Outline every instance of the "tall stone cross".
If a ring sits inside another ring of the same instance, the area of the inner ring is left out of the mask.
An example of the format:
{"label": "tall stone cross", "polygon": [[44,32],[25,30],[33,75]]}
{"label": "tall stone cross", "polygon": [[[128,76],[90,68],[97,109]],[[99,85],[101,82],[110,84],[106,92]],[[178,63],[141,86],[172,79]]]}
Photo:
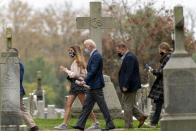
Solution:
{"label": "tall stone cross", "polygon": [[11,50],[12,46],[12,32],[11,28],[7,28],[6,30],[6,34],[7,44],[7,50],[8,52],[10,48]]}
{"label": "tall stone cross", "polygon": [[90,2],[90,17],[78,17],[76,18],[77,26],[78,29],[90,29],[90,39],[91,39],[96,42],[97,48],[102,55],[102,30],[100,29],[106,29],[113,28],[114,26],[114,18],[110,17],[102,17],[101,14],[102,7],[101,6],[101,2]]}
{"label": "tall stone cross", "polygon": [[0,127],[2,131],[8,131],[12,130],[14,131],[18,130],[22,131],[26,131],[26,126],[24,126],[22,125],[22,121],[20,109],[20,76],[19,61],[17,52],[13,50],[9,50],[12,48],[12,33],[11,28],[7,28],[6,30],[7,48],[7,52],[2,52],[0,55],[0,76],[1,100],[2,103],[0,112],[1,114],[1,125]]}
{"label": "tall stone cross", "polygon": [[43,92],[41,88],[41,79],[42,81],[41,76],[41,71],[37,71],[37,88],[36,93],[38,101],[39,100],[43,100]]}
{"label": "tall stone cross", "polygon": [[183,7],[181,6],[177,6],[174,8],[175,24],[175,52],[174,52],[164,68],[163,73],[164,96],[164,100],[165,112],[162,118],[160,123],[161,131],[194,131],[196,128],[196,100],[196,64],[193,60],[188,54],[185,50],[184,41],[184,26]]}
{"label": "tall stone cross", "polygon": [[184,20],[183,11],[183,7],[181,6],[177,6],[174,8],[175,24],[175,51],[173,55],[176,56],[187,56],[188,54],[185,49],[184,42]]}

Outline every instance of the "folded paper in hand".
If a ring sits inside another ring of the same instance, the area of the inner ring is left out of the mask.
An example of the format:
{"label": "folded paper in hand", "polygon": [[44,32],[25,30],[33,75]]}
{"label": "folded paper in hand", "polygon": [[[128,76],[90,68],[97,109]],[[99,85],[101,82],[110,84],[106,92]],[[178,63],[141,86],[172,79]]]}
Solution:
{"label": "folded paper in hand", "polygon": [[[78,85],[80,85],[81,81],[77,80],[75,80],[75,83]],[[90,89],[90,86],[85,84],[83,86],[89,89]]]}

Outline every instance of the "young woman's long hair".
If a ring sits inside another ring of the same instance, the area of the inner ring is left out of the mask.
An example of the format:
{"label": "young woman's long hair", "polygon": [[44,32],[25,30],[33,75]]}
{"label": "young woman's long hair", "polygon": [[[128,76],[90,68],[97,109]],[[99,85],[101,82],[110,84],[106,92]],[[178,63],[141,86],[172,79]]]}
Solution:
{"label": "young woman's long hair", "polygon": [[163,42],[159,45],[159,49],[165,50],[166,52],[166,54],[165,53],[162,57],[161,55],[160,62],[162,62],[162,61],[167,53],[170,52],[172,52],[172,50],[170,46],[167,42]]}
{"label": "young woman's long hair", "polygon": [[160,49],[165,50],[168,52],[172,51],[171,47],[170,46],[167,42],[162,42],[159,46]]}
{"label": "young woman's long hair", "polygon": [[79,46],[71,46],[73,47],[69,47],[73,49],[76,56],[75,55],[76,62],[78,65],[80,67],[84,69],[86,69],[86,63],[83,55]]}

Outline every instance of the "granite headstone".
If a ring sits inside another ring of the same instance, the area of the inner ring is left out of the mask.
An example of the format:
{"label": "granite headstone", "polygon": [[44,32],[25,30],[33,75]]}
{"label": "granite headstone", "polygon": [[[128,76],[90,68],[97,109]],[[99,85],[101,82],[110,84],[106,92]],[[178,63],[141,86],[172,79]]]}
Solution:
{"label": "granite headstone", "polygon": [[45,118],[45,113],[44,115],[45,111],[44,109],[45,109],[44,101],[40,101],[42,100],[38,101],[37,106],[37,110],[38,110],[37,114],[37,118],[41,118],[41,119]]}
{"label": "granite headstone", "polygon": [[0,78],[1,98],[2,105],[1,110],[1,127],[2,131],[19,131],[26,130],[26,126],[23,126],[22,124],[22,120],[20,112],[20,76],[19,61],[17,52],[16,52],[10,48],[12,48],[12,35],[11,28],[7,28],[6,32],[7,44],[7,52],[2,52],[0,55]]}
{"label": "granite headstone", "polygon": [[48,110],[47,108],[48,112],[47,115],[47,119],[57,119],[57,112],[55,110],[55,105],[48,105]]}
{"label": "granite headstone", "polygon": [[183,7],[181,6],[177,6],[174,8],[175,24],[175,50],[171,57],[171,58],[164,69],[164,93],[165,109],[165,113],[162,119],[161,120],[161,131],[195,131],[196,129],[196,95],[196,65],[192,59],[185,50],[184,43],[184,24]]}
{"label": "granite headstone", "polygon": [[24,97],[23,100],[24,105],[27,111],[30,113],[30,102],[29,97]]}

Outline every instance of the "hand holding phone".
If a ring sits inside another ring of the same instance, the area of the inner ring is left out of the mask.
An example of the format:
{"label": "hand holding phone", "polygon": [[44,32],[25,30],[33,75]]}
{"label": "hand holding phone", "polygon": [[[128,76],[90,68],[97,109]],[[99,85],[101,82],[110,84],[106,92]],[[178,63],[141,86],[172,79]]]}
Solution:
{"label": "hand holding phone", "polygon": [[150,71],[153,70],[151,66],[149,64],[145,64],[145,66],[149,72]]}

